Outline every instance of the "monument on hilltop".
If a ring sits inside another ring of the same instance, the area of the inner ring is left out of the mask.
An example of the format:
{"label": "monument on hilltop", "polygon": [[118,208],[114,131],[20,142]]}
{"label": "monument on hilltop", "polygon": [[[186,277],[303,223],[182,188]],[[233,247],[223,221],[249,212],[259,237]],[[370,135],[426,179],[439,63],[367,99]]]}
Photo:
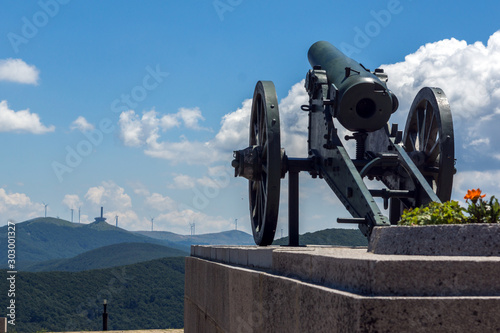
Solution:
{"label": "monument on hilltop", "polygon": [[106,218],[103,217],[103,207],[101,207],[101,213],[100,217],[95,217],[95,219],[94,223],[99,222],[106,222]]}

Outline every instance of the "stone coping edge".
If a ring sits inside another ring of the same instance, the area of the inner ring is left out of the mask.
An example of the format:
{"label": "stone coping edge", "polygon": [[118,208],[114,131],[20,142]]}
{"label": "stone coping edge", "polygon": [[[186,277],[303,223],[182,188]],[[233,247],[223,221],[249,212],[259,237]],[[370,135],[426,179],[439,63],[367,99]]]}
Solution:
{"label": "stone coping edge", "polygon": [[456,256],[500,256],[500,224],[459,224],[455,225],[400,226],[380,227],[375,227],[372,232],[368,248],[368,251],[377,254],[400,255]]}

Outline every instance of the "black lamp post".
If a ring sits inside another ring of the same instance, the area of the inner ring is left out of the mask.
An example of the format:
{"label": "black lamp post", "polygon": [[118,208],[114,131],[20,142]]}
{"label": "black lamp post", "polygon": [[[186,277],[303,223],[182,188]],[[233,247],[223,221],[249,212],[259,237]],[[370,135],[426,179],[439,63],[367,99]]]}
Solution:
{"label": "black lamp post", "polygon": [[105,298],[103,302],[104,310],[104,311],[102,315],[103,319],[103,331],[107,331],[108,329],[107,321],[108,321],[107,305],[107,301]]}

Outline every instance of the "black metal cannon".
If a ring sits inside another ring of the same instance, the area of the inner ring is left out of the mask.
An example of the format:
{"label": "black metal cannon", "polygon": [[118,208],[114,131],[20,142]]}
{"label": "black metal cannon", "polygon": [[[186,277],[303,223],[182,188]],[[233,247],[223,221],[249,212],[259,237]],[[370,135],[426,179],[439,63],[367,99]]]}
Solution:
{"label": "black metal cannon", "polygon": [[[235,175],[249,179],[250,216],[254,239],[257,245],[268,245],[273,242],[278,218],[280,190],[280,180],[289,172],[289,245],[298,246],[298,173],[305,170],[314,178],[324,178],[328,184],[352,216],[348,218],[337,218],[338,223],[356,223],[365,236],[369,237],[373,227],[397,224],[404,208],[415,207],[434,201],[446,201],[450,199],[455,169],[453,123],[448,101],[442,89],[425,87],[419,91],[410,108],[404,132],[398,130],[397,124],[388,125],[389,117],[398,109],[398,98],[386,87],[387,76],[381,68],[371,72],[327,42],[321,41],[312,45],[308,53],[309,62],[313,68],[307,73],[305,87],[309,95],[309,104],[300,108],[308,113],[308,158],[292,158],[287,156],[280,143],[280,123],[277,97],[273,83],[269,81],[258,81],[254,93],[250,121],[249,147],[235,152],[232,165],[235,169]],[[351,159],[338,135],[334,120],[353,133],[344,140],[356,140],[356,158]],[[365,176],[384,185],[376,189],[368,189],[364,181]],[[384,209],[389,210],[389,217],[384,216],[373,197],[383,197]]]}

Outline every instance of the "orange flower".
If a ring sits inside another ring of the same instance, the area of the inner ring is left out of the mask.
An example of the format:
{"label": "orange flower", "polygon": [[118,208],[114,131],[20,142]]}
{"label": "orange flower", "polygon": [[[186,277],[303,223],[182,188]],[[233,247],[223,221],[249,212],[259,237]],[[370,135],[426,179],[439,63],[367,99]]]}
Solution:
{"label": "orange flower", "polygon": [[485,194],[481,195],[481,190],[478,188],[477,190],[473,189],[472,190],[468,190],[466,196],[465,194],[464,199],[469,200],[469,199],[473,201],[474,202],[478,200],[479,198],[483,198],[486,196]]}

